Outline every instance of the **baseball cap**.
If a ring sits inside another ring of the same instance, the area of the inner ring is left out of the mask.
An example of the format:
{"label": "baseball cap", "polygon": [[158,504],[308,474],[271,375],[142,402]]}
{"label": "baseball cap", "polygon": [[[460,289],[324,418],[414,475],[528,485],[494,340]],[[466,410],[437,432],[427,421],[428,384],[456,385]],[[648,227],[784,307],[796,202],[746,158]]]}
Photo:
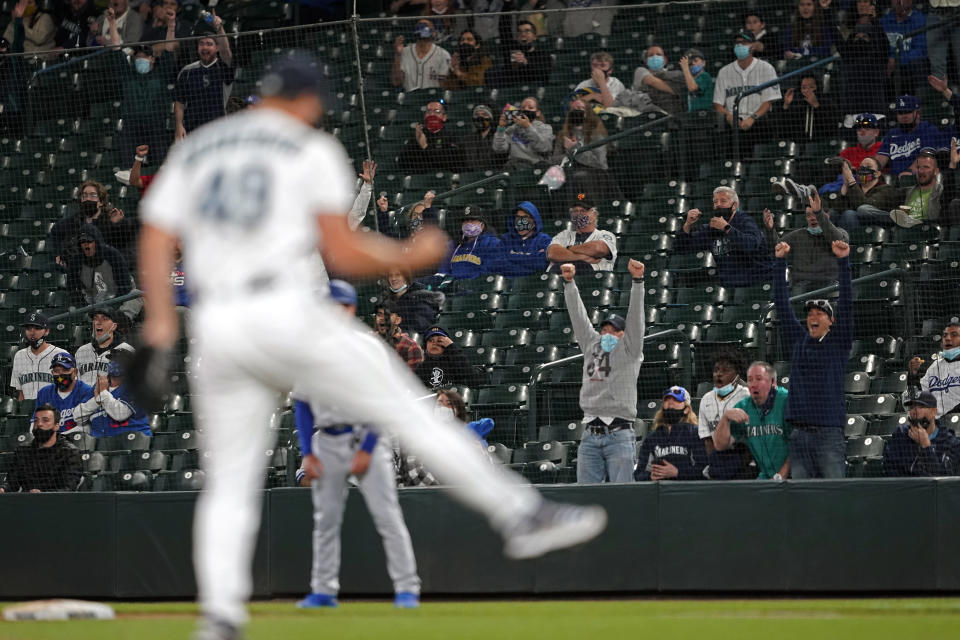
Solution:
{"label": "baseball cap", "polygon": [[685,403],[690,401],[690,395],[684,387],[674,385],[663,392],[662,396],[663,400],[669,397],[681,402]]}
{"label": "baseball cap", "polygon": [[750,32],[745,30],[741,30],[735,35],[734,39],[737,40],[742,39],[748,42],[755,42],[755,38],[754,34]]}
{"label": "baseball cap", "polygon": [[355,288],[349,283],[340,279],[334,279],[329,282],[329,291],[330,299],[339,304],[348,305],[356,305],[358,301],[358,296]]}
{"label": "baseball cap", "polygon": [[87,232],[81,232],[77,238],[77,242],[80,243],[91,242],[95,242],[96,238],[91,233]]}
{"label": "baseball cap", "polygon": [[898,113],[905,113],[918,110],[920,105],[917,97],[907,94],[897,97],[894,110]]}
{"label": "baseball cap", "polygon": [[31,312],[20,325],[21,327],[34,326],[44,329],[48,328],[48,320],[41,312]]}
{"label": "baseball cap", "polygon": [[147,55],[152,57],[154,55],[152,47],[149,45],[135,45],[132,49],[132,56],[136,56],[138,54],[142,54]]}
{"label": "baseball cap", "polygon": [[857,116],[854,122],[854,128],[879,128],[879,124],[875,115],[871,113],[862,113]]}
{"label": "baseball cap", "polygon": [[107,307],[96,307],[90,312],[89,317],[92,319],[99,314],[106,316],[115,322],[116,322],[119,315],[117,311],[114,310]]}
{"label": "baseball cap", "polygon": [[473,118],[478,118],[493,119],[493,112],[489,106],[481,104],[476,106],[473,110],[472,115]]}
{"label": "baseball cap", "polygon": [[480,207],[473,205],[469,205],[464,208],[462,220],[475,219],[487,223],[486,215]]}
{"label": "baseball cap", "polygon": [[318,60],[307,52],[300,50],[294,50],[273,60],[267,71],[260,80],[260,96],[268,97],[294,98],[304,93],[313,93],[319,96],[325,102],[329,96],[328,84]]}
{"label": "baseball cap", "polygon": [[442,328],[438,326],[431,326],[427,331],[424,337],[424,343],[431,338],[438,335],[450,338],[450,336],[447,331]]}
{"label": "baseball cap", "polygon": [[930,391],[921,391],[916,395],[911,397],[903,403],[907,409],[915,407],[926,408],[937,408],[937,402],[935,397]]}
{"label": "baseball cap", "polygon": [[594,205],[592,201],[586,193],[577,193],[575,197],[574,201],[571,205],[571,208],[576,207],[581,207],[588,210],[593,209]]}
{"label": "baseball cap", "polygon": [[601,329],[605,325],[609,324],[619,331],[624,331],[626,326],[625,319],[621,316],[617,314],[611,314],[603,320],[600,324]]}
{"label": "baseball cap", "polygon": [[706,59],[702,52],[698,49],[694,48],[690,48],[683,54],[689,59],[697,58]]}
{"label": "baseball cap", "polygon": [[51,369],[57,366],[60,366],[67,369],[72,369],[76,367],[76,363],[74,357],[70,354],[66,352],[60,352],[52,358],[50,367]]}
{"label": "baseball cap", "polygon": [[107,375],[113,377],[122,377],[123,373],[123,370],[120,363],[116,360],[111,360],[108,365],[107,370]]}
{"label": "baseball cap", "polygon": [[828,315],[832,320],[834,317],[834,312],[832,306],[828,300],[824,299],[813,299],[806,301],[804,308],[804,312],[807,313],[812,309],[818,309]]}

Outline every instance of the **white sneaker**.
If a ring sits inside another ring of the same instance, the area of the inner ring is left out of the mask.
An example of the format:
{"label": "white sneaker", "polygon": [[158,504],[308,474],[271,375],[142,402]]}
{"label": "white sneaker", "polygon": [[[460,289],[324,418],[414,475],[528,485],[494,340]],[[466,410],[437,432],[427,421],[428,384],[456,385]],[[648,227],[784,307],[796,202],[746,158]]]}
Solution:
{"label": "white sneaker", "polygon": [[505,535],[504,555],[513,559],[526,559],[539,557],[551,551],[570,547],[590,540],[600,534],[606,526],[607,518],[605,510],[598,506],[580,506],[544,501],[539,508]]}
{"label": "white sneaker", "polygon": [[898,209],[890,211],[890,218],[899,226],[905,228],[910,228],[922,224],[921,220],[914,218],[902,210]]}

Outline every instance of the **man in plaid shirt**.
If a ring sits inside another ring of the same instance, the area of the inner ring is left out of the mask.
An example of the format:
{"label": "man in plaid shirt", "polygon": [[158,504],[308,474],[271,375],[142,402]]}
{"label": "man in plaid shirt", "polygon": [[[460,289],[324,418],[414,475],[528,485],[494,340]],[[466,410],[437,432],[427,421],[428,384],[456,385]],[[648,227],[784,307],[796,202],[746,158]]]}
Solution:
{"label": "man in plaid shirt", "polygon": [[424,361],[424,354],[421,346],[406,333],[399,328],[402,318],[390,302],[382,302],[376,309],[375,327],[378,334],[392,346],[400,357],[405,361],[412,371],[416,370],[417,366]]}

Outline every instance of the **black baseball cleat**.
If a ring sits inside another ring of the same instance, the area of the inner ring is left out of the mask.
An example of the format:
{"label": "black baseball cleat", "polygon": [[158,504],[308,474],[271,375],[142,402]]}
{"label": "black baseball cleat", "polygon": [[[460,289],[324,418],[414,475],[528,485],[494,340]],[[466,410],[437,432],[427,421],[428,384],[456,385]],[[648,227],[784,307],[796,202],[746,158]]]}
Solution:
{"label": "black baseball cleat", "polygon": [[200,622],[192,640],[243,640],[244,637],[241,628],[222,619],[206,616]]}
{"label": "black baseball cleat", "polygon": [[505,534],[504,554],[511,559],[526,559],[539,557],[551,551],[570,547],[591,540],[603,531],[607,522],[606,510],[598,506],[582,506],[543,501],[536,511],[519,522]]}

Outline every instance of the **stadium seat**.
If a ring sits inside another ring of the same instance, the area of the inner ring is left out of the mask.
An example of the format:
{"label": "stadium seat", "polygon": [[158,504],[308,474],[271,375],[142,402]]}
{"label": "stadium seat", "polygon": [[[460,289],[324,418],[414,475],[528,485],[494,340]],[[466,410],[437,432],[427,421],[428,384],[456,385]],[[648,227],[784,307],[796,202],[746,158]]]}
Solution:
{"label": "stadium seat", "polygon": [[754,348],[758,346],[757,338],[759,333],[756,323],[739,321],[734,323],[713,324],[705,329],[701,338],[701,344],[725,344],[738,345],[742,348]]}
{"label": "stadium seat", "polygon": [[869,393],[876,394],[900,393],[906,390],[907,386],[907,379],[908,375],[906,371],[894,371],[888,373],[873,380],[870,389]]}
{"label": "stadium seat", "polygon": [[158,450],[192,450],[197,449],[199,445],[196,432],[192,431],[184,431],[177,433],[173,433],[155,434],[152,440],[153,449]]}
{"label": "stadium seat", "polygon": [[452,331],[451,337],[456,344],[463,347],[474,347],[479,346],[482,333],[466,329],[457,329]]}
{"label": "stadium seat", "polygon": [[96,450],[101,452],[105,451],[107,452],[124,450],[129,451],[148,451],[151,447],[151,437],[141,432],[129,432],[118,436],[106,437],[102,437],[97,440]]}
{"label": "stadium seat", "polygon": [[517,328],[512,329],[494,330],[486,332],[482,335],[481,342],[481,346],[488,347],[501,347],[505,348],[514,347],[525,346],[531,343],[532,338],[531,334],[527,329]]}
{"label": "stadium seat", "polygon": [[461,330],[483,331],[493,328],[494,324],[494,316],[486,312],[480,311],[454,311],[440,313],[436,321],[440,326],[445,327],[448,331]]}
{"label": "stadium seat", "polygon": [[897,412],[897,398],[892,394],[881,394],[877,395],[871,395],[848,398],[847,409],[848,413],[866,415],[889,415]]}
{"label": "stadium seat", "polygon": [[904,415],[890,415],[871,421],[866,431],[866,435],[873,436],[878,436],[886,438],[890,437],[898,427],[907,423],[907,417]]}
{"label": "stadium seat", "polygon": [[539,291],[511,292],[507,304],[506,309],[512,311],[519,311],[527,309],[539,309],[543,311],[552,311],[558,308],[562,303],[562,296],[557,292],[546,290]]}
{"label": "stadium seat", "polygon": [[884,446],[884,441],[882,438],[873,436],[866,436],[861,438],[851,438],[847,440],[846,447],[846,457],[848,461],[855,462],[861,461],[865,459],[878,459],[882,458]]}
{"label": "stadium seat", "polygon": [[546,329],[537,331],[534,340],[534,344],[539,345],[568,345],[575,344],[575,336],[571,327],[567,326],[554,329]]}
{"label": "stadium seat", "polygon": [[444,311],[451,312],[483,311],[488,312],[495,312],[504,306],[504,301],[500,294],[492,293],[482,293],[478,295],[468,295],[447,297],[444,306]]}
{"label": "stadium seat", "polygon": [[529,291],[543,291],[547,290],[554,291],[559,290],[561,286],[561,277],[557,274],[542,273],[534,275],[515,278],[510,281],[510,292],[511,294]]}
{"label": "stadium seat", "polygon": [[81,455],[81,462],[83,471],[92,474],[102,473],[106,468],[106,458],[101,452],[85,451]]}
{"label": "stadium seat", "polygon": [[166,454],[161,451],[143,451],[136,454],[135,459],[133,463],[136,470],[150,472],[154,473],[165,470],[168,462]]}
{"label": "stadium seat", "polygon": [[487,445],[487,454],[496,462],[503,464],[510,464],[512,458],[513,450],[501,443],[495,442]]}
{"label": "stadium seat", "polygon": [[860,437],[864,436],[867,432],[870,423],[861,415],[848,415],[844,431],[844,433],[847,438]]}
{"label": "stadium seat", "polygon": [[79,431],[77,431],[63,436],[68,442],[81,451],[91,452],[98,448],[98,439],[86,433]]}
{"label": "stadium seat", "polygon": [[558,464],[566,464],[568,456],[568,446],[558,441],[545,441],[543,442],[528,442],[524,444],[524,450],[530,453],[530,461],[550,461]]}
{"label": "stadium seat", "polygon": [[848,394],[854,394],[861,395],[868,394],[872,383],[871,379],[866,373],[859,371],[848,371],[845,376],[844,387],[844,392]]}
{"label": "stadium seat", "polygon": [[572,421],[564,424],[545,425],[538,428],[538,439],[541,441],[579,442],[585,427],[583,423],[579,421]]}
{"label": "stadium seat", "polygon": [[547,322],[550,315],[539,309],[525,309],[513,311],[509,310],[500,310],[493,319],[493,326],[490,328],[499,329],[526,328],[532,330],[537,330],[543,327],[544,323]]}

